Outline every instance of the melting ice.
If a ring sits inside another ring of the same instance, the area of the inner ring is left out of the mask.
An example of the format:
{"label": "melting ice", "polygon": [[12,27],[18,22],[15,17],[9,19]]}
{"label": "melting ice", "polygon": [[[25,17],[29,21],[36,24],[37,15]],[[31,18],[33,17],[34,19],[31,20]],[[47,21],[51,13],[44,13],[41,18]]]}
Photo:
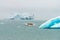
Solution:
{"label": "melting ice", "polygon": [[58,28],[60,28],[60,16],[53,18],[49,20],[41,25],[40,26],[39,28],[43,28],[44,30],[44,28],[48,29],[53,28],[53,29]]}

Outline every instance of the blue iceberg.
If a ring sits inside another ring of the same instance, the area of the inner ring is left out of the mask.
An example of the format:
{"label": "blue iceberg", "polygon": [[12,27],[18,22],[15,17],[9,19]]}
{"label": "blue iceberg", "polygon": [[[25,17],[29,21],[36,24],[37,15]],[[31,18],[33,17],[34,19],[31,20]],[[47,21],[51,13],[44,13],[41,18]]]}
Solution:
{"label": "blue iceberg", "polygon": [[48,29],[60,29],[60,16],[59,16],[55,18],[53,18],[51,19],[39,26],[39,28]]}

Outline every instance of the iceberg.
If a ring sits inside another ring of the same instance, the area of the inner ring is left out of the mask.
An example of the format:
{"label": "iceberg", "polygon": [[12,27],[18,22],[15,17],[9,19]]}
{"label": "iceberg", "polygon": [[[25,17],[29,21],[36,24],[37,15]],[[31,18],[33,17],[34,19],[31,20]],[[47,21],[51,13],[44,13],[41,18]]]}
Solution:
{"label": "iceberg", "polygon": [[34,14],[32,15],[26,15],[28,14],[23,15],[25,14],[21,15],[17,14],[17,15],[10,17],[10,20],[33,20],[34,18]]}
{"label": "iceberg", "polygon": [[52,26],[50,27],[53,28],[60,29],[60,23],[58,23]]}
{"label": "iceberg", "polygon": [[51,19],[39,26],[39,28],[46,29],[56,29],[56,28],[60,29],[60,16],[56,17]]}

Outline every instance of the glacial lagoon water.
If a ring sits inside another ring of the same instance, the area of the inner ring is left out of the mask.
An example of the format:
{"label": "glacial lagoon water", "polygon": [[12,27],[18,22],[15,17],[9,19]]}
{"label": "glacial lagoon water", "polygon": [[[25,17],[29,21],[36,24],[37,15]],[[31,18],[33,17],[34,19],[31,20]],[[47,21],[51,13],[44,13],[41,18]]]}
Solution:
{"label": "glacial lagoon water", "polygon": [[[43,23],[46,21],[37,21],[39,20],[31,21],[21,21],[13,20],[15,21],[7,20],[9,21],[3,20],[1,21],[0,22],[0,40],[60,40],[60,29],[40,29],[39,26]],[[23,25],[28,22],[32,22],[36,25],[35,26],[31,26],[31,27]]]}

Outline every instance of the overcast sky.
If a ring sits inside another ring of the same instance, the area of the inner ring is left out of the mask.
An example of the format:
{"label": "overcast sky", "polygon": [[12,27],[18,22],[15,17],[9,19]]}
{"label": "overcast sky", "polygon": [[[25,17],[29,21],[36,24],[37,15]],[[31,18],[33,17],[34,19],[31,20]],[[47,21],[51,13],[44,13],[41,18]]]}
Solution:
{"label": "overcast sky", "polygon": [[17,14],[17,13],[21,14],[21,11],[23,13],[27,13],[29,14],[32,13],[30,14],[34,13],[36,18],[39,19],[49,19],[53,17],[59,16],[60,14],[60,1],[58,0],[0,0],[0,19],[2,19],[10,16],[11,15]]}

